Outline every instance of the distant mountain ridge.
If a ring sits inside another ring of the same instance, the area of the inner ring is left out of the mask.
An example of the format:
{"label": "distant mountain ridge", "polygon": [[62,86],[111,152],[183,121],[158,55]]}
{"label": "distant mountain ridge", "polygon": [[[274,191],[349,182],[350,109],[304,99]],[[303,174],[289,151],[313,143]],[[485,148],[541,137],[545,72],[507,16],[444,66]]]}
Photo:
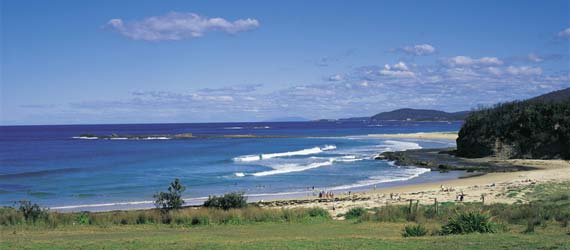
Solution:
{"label": "distant mountain ridge", "polygon": [[385,121],[389,120],[410,121],[457,121],[464,120],[468,116],[471,111],[449,112],[442,111],[438,110],[422,109],[403,108],[391,111],[379,113],[370,117],[357,117],[337,119],[340,121]]}
{"label": "distant mountain ridge", "polygon": [[439,110],[419,109],[404,108],[386,112],[379,113],[369,118],[375,121],[388,120],[402,120],[425,121],[448,121],[463,120],[471,111],[467,111],[455,112],[451,113]]}
{"label": "distant mountain ridge", "polygon": [[[438,110],[422,109],[403,108],[391,111],[379,113],[370,117],[357,117],[337,119],[341,121],[371,121],[399,120],[422,121],[457,121],[464,120],[474,111],[447,112]],[[561,102],[570,100],[570,88],[560,90],[551,92],[526,100],[528,102]]]}

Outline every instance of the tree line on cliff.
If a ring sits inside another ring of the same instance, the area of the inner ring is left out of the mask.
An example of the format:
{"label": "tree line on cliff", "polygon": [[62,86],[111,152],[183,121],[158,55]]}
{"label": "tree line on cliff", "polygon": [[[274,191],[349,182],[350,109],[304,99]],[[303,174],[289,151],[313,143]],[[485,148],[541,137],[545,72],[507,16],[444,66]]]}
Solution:
{"label": "tree line on cliff", "polygon": [[[548,159],[555,158],[570,159],[570,88],[563,90],[557,91],[525,101],[519,101],[497,104],[488,108],[484,108],[471,113],[466,119],[460,131],[457,141],[457,155],[465,157],[483,157],[493,155],[503,158],[519,158]],[[549,98],[553,96],[557,98]]]}

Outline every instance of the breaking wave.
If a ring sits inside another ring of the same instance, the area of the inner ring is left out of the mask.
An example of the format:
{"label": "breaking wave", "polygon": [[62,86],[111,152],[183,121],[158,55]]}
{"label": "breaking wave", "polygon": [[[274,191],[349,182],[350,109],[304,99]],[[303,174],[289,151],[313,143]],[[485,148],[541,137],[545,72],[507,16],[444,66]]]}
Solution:
{"label": "breaking wave", "polygon": [[359,181],[353,184],[344,185],[328,188],[328,190],[345,190],[354,188],[370,186],[378,184],[385,183],[403,181],[409,180],[418,177],[423,174],[432,170],[425,168],[420,168],[410,167],[402,170],[401,172],[396,173],[392,176],[372,176],[368,179]]}
{"label": "breaking wave", "polygon": [[261,160],[282,157],[297,156],[302,155],[306,155],[317,154],[328,150],[332,150],[336,149],[336,145],[326,145],[322,147],[316,147],[295,151],[276,153],[263,154],[255,155],[247,155],[236,157],[232,160],[240,162],[248,162]]}

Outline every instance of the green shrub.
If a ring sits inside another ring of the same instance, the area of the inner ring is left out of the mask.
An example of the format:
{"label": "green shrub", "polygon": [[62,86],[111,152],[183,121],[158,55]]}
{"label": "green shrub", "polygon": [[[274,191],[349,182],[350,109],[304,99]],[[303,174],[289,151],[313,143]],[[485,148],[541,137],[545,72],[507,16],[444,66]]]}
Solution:
{"label": "green shrub", "polygon": [[494,226],[488,214],[478,211],[468,211],[466,212],[461,212],[450,218],[446,224],[442,226],[441,233],[444,234],[465,234],[477,232],[480,233],[494,233],[495,231]]}
{"label": "green shrub", "polygon": [[6,225],[4,226],[10,225],[14,225],[22,223],[25,219],[23,217],[21,213],[20,213],[15,209],[11,207],[0,207],[0,225]]}
{"label": "green shrub", "polygon": [[226,210],[231,209],[239,208],[243,208],[247,206],[247,199],[242,192],[231,192],[233,193],[228,193],[221,196],[209,196],[207,200],[204,202],[203,206],[209,208],[218,208]]}
{"label": "green shrub", "polygon": [[344,215],[345,219],[357,219],[361,217],[367,213],[365,209],[361,207],[355,207],[357,208],[352,208]]}
{"label": "green shrub", "polygon": [[185,201],[182,198],[182,193],[186,190],[185,186],[181,184],[180,180],[177,177],[170,185],[168,188],[168,192],[160,192],[154,195],[155,201],[154,203],[156,207],[162,209],[163,211],[167,211],[173,209],[177,209],[181,208]]}
{"label": "green shrub", "polygon": [[40,217],[47,218],[47,211],[46,209],[42,209],[38,204],[33,204],[29,201],[24,200],[18,202],[19,204],[19,209],[18,207],[19,212],[23,215],[24,219],[28,222],[32,222],[33,223],[37,221]]}
{"label": "green shrub", "polygon": [[319,207],[312,207],[314,208],[310,208],[307,210],[307,214],[311,217],[325,218],[327,219],[331,218],[331,217],[327,210],[324,209]]}
{"label": "green shrub", "polygon": [[85,225],[90,224],[89,212],[81,212],[76,215],[76,221],[78,224]]}
{"label": "green shrub", "polygon": [[404,237],[418,237],[425,236],[428,232],[428,231],[425,227],[420,224],[415,224],[417,225],[406,225],[403,230],[402,235]]}

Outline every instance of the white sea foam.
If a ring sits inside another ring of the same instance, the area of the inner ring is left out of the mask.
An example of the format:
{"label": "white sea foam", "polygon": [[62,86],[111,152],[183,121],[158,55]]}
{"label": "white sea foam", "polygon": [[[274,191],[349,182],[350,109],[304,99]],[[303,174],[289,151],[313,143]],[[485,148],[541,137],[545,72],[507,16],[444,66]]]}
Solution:
{"label": "white sea foam", "polygon": [[111,137],[110,140],[127,140],[130,138],[122,137]]}
{"label": "white sea foam", "polygon": [[232,160],[236,161],[243,162],[248,162],[261,160],[274,158],[305,155],[317,154],[328,150],[332,150],[336,149],[336,145],[326,145],[322,147],[317,147],[306,149],[295,151],[276,153],[263,154],[255,155],[246,155],[237,157]]}
{"label": "white sea foam", "polygon": [[281,164],[273,166],[272,165],[273,170],[266,171],[254,173],[251,175],[256,176],[266,176],[280,174],[295,172],[299,172],[324,166],[328,166],[333,164],[334,160],[330,158],[330,160],[322,162],[317,162],[304,165],[296,164]]}
{"label": "white sea foam", "polygon": [[432,170],[425,168],[408,168],[406,169],[402,169],[403,172],[396,173],[392,176],[373,176],[369,177],[369,179],[356,182],[357,183],[344,185],[329,188],[326,190],[345,190],[354,188],[370,186],[378,184],[385,183],[409,180],[418,177],[426,172],[430,172]]}
{"label": "white sea foam", "polygon": [[167,140],[171,138],[168,137],[147,137],[143,138],[143,140]]}
{"label": "white sea foam", "polygon": [[418,143],[412,142],[402,141],[386,140],[383,145],[377,145],[380,147],[385,147],[385,151],[402,151],[416,149],[422,149],[422,148]]}
{"label": "white sea foam", "polygon": [[231,130],[237,130],[245,128],[243,127],[224,127],[224,129]]}
{"label": "white sea foam", "polygon": [[237,177],[244,177],[245,175],[245,174],[241,172],[237,172],[233,174]]}
{"label": "white sea foam", "polygon": [[[130,206],[141,205],[152,204],[155,202],[153,201],[133,201],[129,202],[118,202],[110,203],[88,204],[72,205],[66,206],[62,206],[50,207],[50,209],[55,210],[71,210],[87,208],[96,208],[115,207],[119,207]],[[184,198],[183,200],[187,202],[206,200],[209,197],[197,197],[195,198]]]}
{"label": "white sea foam", "polygon": [[268,129],[272,127],[269,126],[257,126],[252,128],[256,129]]}
{"label": "white sea foam", "polygon": [[94,139],[98,139],[98,137],[92,137],[80,136],[71,137],[74,139],[89,139],[87,140]]}

